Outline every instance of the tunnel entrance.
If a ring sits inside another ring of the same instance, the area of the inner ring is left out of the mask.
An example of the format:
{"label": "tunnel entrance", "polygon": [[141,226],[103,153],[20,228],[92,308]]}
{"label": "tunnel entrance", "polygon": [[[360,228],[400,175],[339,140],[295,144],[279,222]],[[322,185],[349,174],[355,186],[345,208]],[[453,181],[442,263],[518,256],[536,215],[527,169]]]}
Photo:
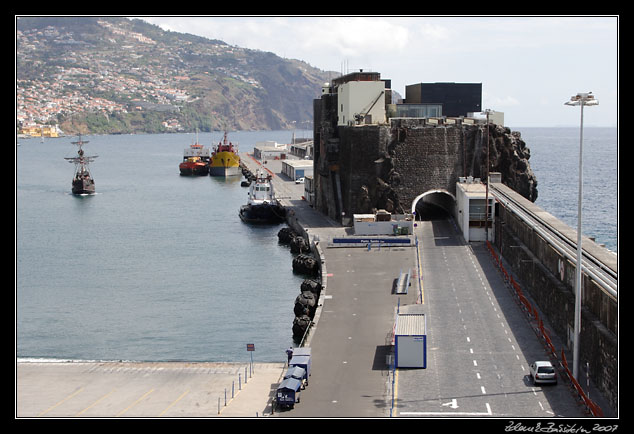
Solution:
{"label": "tunnel entrance", "polygon": [[418,196],[412,203],[412,211],[415,215],[417,220],[445,220],[449,218],[453,212],[456,200],[454,195],[444,190],[431,190]]}

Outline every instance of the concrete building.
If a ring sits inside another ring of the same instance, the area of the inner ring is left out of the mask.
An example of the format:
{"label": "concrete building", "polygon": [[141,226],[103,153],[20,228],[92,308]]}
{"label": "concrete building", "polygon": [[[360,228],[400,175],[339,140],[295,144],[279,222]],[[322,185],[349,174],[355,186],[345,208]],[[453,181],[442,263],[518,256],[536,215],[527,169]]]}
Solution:
{"label": "concrete building", "polygon": [[255,158],[260,160],[275,159],[285,159],[287,154],[289,153],[288,145],[276,143],[275,141],[263,141],[255,143],[253,154]]}
{"label": "concrete building", "polygon": [[448,82],[446,83],[420,83],[406,86],[406,96],[405,100],[406,104],[427,105],[440,104],[442,107],[442,115],[450,117],[463,116],[470,112],[478,112],[482,111],[482,83],[458,83]]}
{"label": "concrete building", "polygon": [[304,178],[307,176],[313,176],[313,160],[307,160],[303,159],[301,160],[286,160],[282,162],[282,173],[289,177],[290,179],[297,180],[300,178]]}
{"label": "concrete building", "polygon": [[383,81],[352,81],[341,85],[337,87],[338,101],[338,125],[342,126],[368,124],[385,123],[386,116],[385,107],[383,101],[385,90]]}
{"label": "concrete building", "polygon": [[326,84],[322,89],[322,95],[332,93],[337,94],[337,126],[343,126],[378,124],[386,123],[386,103],[391,103],[391,80],[380,80],[380,73],[361,71],[348,74],[333,80],[331,84]]}
{"label": "concrete building", "polygon": [[478,178],[466,177],[460,177],[458,183],[456,183],[456,204],[455,219],[458,224],[466,242],[486,240],[486,224],[488,216],[488,233],[489,241],[494,242],[494,198],[490,193],[488,200],[489,204],[488,215],[486,208],[486,186]]}
{"label": "concrete building", "polygon": [[353,214],[353,226],[355,235],[413,235],[413,228],[414,218],[412,214],[392,214],[382,210],[372,214]]}

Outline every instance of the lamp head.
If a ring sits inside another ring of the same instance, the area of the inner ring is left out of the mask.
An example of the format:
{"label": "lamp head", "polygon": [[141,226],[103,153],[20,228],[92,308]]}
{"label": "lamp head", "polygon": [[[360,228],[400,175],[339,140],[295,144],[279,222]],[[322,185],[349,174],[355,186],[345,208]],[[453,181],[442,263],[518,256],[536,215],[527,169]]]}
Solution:
{"label": "lamp head", "polygon": [[576,95],[571,97],[569,101],[565,102],[565,105],[577,106],[578,105],[587,105],[585,106],[594,105],[598,105],[598,100],[595,99],[591,91],[586,93],[579,93]]}

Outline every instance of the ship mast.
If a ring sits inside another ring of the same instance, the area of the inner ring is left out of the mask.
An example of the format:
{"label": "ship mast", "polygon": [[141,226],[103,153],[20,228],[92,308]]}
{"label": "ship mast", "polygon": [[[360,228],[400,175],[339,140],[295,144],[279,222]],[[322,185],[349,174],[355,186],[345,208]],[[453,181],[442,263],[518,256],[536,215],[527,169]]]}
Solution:
{"label": "ship mast", "polygon": [[87,141],[83,141],[80,133],[78,141],[70,143],[78,146],[78,157],[64,157],[71,163],[75,163],[75,177],[87,174],[90,177],[90,173],[88,169],[88,164],[98,157],[97,155],[93,155],[89,156],[85,155],[83,150],[81,146],[89,142]]}

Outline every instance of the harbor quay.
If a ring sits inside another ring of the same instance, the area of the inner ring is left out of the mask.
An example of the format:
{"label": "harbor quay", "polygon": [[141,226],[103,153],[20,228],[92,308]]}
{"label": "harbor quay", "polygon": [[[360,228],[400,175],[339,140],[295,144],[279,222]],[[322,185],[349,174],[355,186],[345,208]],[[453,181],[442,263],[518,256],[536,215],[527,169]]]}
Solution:
{"label": "harbor quay", "polygon": [[[411,245],[385,247],[380,245],[334,245],[333,238],[354,238],[354,228],[344,227],[312,209],[302,197],[303,185],[295,183],[280,172],[281,161],[273,160],[265,164],[250,157],[244,157],[251,171],[264,166],[273,173],[276,191],[290,211],[287,222],[312,241],[322,262],[322,279],[324,286],[312,329],[305,344],[311,347],[312,361],[309,385],[301,393],[301,401],[291,409],[274,413],[276,417],[427,418],[457,419],[467,418],[590,418],[590,414],[563,373],[559,371],[559,383],[553,387],[535,385],[530,376],[530,364],[537,360],[550,360],[550,355],[539,336],[536,325],[524,312],[491,257],[484,242],[466,242],[455,222],[449,218],[415,222]],[[396,361],[395,332],[398,312],[413,306],[425,315],[426,321],[425,367],[400,367]],[[604,411],[606,417],[614,417],[606,400],[590,382],[583,378],[584,387]],[[395,286],[404,270],[411,270],[411,283],[406,293],[396,293]],[[559,349],[565,346],[554,336],[553,342]],[[552,330],[543,314],[543,327]]]}
{"label": "harbor quay", "polygon": [[[270,171],[277,196],[287,209],[288,226],[301,230],[316,247],[322,264],[322,291],[313,324],[303,345],[311,347],[312,363],[308,385],[300,393],[301,398],[292,409],[279,409],[274,405],[276,393],[287,369],[285,354],[280,354],[280,363],[255,363],[252,368],[246,363],[178,362],[16,362],[16,418],[247,418],[266,417],[299,418],[580,418],[590,417],[562,376],[557,386],[535,386],[529,376],[529,363],[549,358],[532,325],[513,298],[482,243],[466,243],[450,219],[416,222],[410,245],[381,245],[333,246],[332,239],[352,237],[352,231],[311,208],[304,198],[304,186],[282,174],[280,160],[259,161],[244,153],[240,159],[252,172],[264,168]],[[418,305],[426,317],[426,367],[400,368],[395,364],[395,320],[400,309]],[[410,270],[410,284],[405,292],[394,291],[403,270]],[[598,391],[589,388],[592,398],[601,402]]]}
{"label": "harbor quay", "polygon": [[17,362],[16,369],[16,418],[190,418],[233,417],[246,418],[263,416],[271,412],[270,400],[271,384],[278,384],[284,371],[284,363],[239,363],[193,362],[100,362],[96,361],[50,362]]}

